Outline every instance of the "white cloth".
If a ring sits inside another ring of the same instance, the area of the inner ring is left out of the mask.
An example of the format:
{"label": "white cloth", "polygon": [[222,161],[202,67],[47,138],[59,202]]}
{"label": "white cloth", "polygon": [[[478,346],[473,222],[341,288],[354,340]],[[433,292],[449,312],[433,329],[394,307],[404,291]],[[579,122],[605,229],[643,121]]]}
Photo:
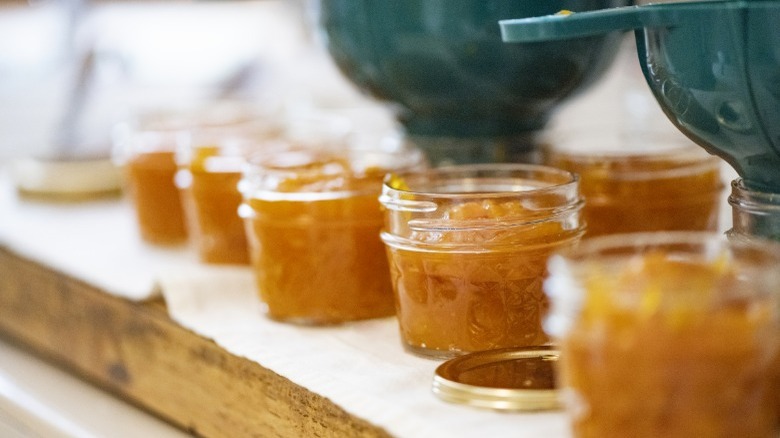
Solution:
{"label": "white cloth", "polygon": [[228,352],[251,360],[332,401],[351,413],[400,437],[568,437],[568,429],[563,413],[502,413],[449,404],[438,399],[430,390],[434,371],[439,362],[419,358],[405,352],[401,346],[396,320],[388,318],[336,327],[299,327],[271,321],[263,315],[263,306],[256,294],[251,269],[239,266],[211,266],[198,263],[193,250],[186,247],[163,249],[141,243],[136,229],[132,210],[125,200],[116,199],[75,203],[48,203],[19,198],[7,182],[0,178],[0,246],[97,287],[113,295],[134,300],[145,300],[162,291],[172,318],[181,325],[204,337],[212,339]]}
{"label": "white cloth", "polygon": [[86,282],[111,294],[136,301],[142,301],[159,295],[156,284],[156,278],[161,271],[188,266],[196,269],[198,265],[196,256],[187,246],[169,247],[158,247],[146,244],[140,240],[133,212],[128,202],[123,199],[110,199],[73,202],[48,202],[20,197],[9,182],[0,175],[0,245],[22,256]]}
{"label": "white cloth", "polygon": [[396,437],[569,437],[568,426],[563,413],[506,413],[455,405],[439,400],[431,391],[432,376],[439,362],[416,357],[403,351],[395,318],[388,318],[334,327],[300,327],[272,321],[263,315],[264,308],[255,292],[254,278],[249,268],[211,268],[194,272],[171,272],[161,278],[162,291],[172,318],[182,325],[205,337],[213,339],[228,352],[254,361],[302,386],[331,400],[349,412],[383,428]]}

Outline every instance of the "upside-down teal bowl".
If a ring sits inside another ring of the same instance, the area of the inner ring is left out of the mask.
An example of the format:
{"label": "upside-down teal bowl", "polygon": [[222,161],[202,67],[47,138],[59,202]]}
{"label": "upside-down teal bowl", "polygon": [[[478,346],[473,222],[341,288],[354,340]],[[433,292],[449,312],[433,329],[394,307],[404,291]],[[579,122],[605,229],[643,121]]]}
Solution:
{"label": "upside-down teal bowl", "polygon": [[555,13],[561,10],[584,11],[630,5],[632,0],[321,0],[319,22],[330,55],[347,78],[373,97],[395,104],[398,118],[410,135],[442,137],[489,137],[510,136],[543,129],[551,114],[563,100],[588,86],[601,76],[614,58],[621,38],[620,32],[561,41],[509,44],[502,42],[498,20]]}

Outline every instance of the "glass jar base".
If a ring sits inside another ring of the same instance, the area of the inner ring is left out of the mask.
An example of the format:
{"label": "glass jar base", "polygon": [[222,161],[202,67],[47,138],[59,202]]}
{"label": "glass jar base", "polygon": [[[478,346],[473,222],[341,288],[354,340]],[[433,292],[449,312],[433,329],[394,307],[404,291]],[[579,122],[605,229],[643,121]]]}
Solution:
{"label": "glass jar base", "polygon": [[434,360],[447,360],[470,353],[466,351],[452,350],[444,350],[432,349],[416,345],[412,345],[402,341],[403,346],[405,351],[419,357]]}
{"label": "glass jar base", "polygon": [[270,313],[266,313],[265,316],[273,321],[293,325],[307,327],[320,327],[337,326],[364,321],[388,318],[394,315],[385,315],[369,316],[349,318],[332,318],[313,316],[277,316]]}

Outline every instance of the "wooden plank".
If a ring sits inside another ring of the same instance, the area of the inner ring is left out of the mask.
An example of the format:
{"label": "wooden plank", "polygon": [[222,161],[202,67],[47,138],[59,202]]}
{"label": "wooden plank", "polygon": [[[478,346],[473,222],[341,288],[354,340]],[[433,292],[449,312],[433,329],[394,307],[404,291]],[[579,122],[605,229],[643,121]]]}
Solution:
{"label": "wooden plank", "polygon": [[163,302],[136,303],[113,296],[0,247],[0,335],[31,350],[44,358],[197,436],[218,437],[299,437],[389,437],[384,430],[348,413],[330,401],[251,361],[229,354],[213,342],[184,329],[169,318]]}

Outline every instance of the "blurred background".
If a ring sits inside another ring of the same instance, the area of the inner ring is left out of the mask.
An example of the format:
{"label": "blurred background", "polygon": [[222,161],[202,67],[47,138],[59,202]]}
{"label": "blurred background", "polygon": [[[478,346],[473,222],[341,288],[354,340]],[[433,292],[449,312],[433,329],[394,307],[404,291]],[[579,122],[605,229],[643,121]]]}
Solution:
{"label": "blurred background", "polygon": [[185,108],[217,99],[245,100],[264,106],[278,106],[285,110],[314,106],[323,107],[360,108],[356,113],[382,124],[392,124],[392,119],[382,107],[358,93],[337,71],[311,29],[315,4],[307,0],[218,1],[212,2],[148,1],[99,2],[87,0],[48,0],[18,1],[0,0],[0,162],[24,156],[44,158],[62,156],[91,157],[109,154],[111,126],[144,110]]}
{"label": "blurred background", "polygon": [[[378,129],[394,129],[394,120],[389,108],[358,92],[336,69],[314,28],[317,0],[172,1],[0,0],[0,162],[16,158],[101,157],[110,153],[111,126],[148,109],[184,109],[217,99],[237,99],[290,111],[307,107],[340,108],[350,115],[376,124]],[[599,121],[620,119],[626,108],[654,113],[664,129],[667,125],[645,87],[633,47],[628,47],[604,85],[589,89],[587,94],[609,104],[601,109]],[[566,124],[592,125],[594,112],[586,98],[564,105]],[[627,45],[633,44],[631,36],[627,35]]]}

